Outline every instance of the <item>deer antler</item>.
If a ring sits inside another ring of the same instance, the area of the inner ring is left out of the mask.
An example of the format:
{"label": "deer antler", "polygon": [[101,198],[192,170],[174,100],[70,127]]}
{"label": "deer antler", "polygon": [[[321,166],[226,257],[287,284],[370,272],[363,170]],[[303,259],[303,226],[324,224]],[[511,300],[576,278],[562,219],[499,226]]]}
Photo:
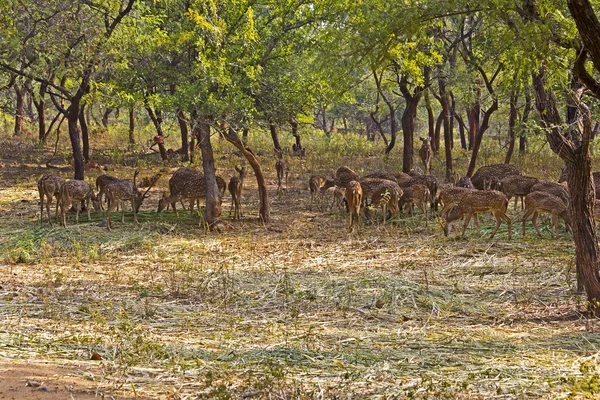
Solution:
{"label": "deer antler", "polygon": [[145,198],[150,197],[146,195],[153,186],[154,186],[161,176],[161,174],[158,174],[154,176],[149,187],[147,189],[143,194],[143,198]]}

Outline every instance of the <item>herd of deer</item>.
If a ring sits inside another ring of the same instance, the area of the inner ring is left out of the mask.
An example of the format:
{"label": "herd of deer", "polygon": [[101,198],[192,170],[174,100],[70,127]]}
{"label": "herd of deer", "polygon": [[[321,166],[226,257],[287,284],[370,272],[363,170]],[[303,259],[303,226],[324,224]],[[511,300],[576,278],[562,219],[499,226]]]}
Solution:
{"label": "herd of deer", "polygon": [[[551,213],[553,227],[552,236],[557,233],[559,217],[563,219],[568,230],[570,223],[568,210],[569,198],[567,190],[561,183],[566,180],[565,171],[561,175],[558,183],[546,181],[523,175],[517,167],[507,164],[496,164],[482,167],[470,178],[466,177],[459,179],[453,184],[440,184],[435,176],[429,174],[376,172],[361,177],[353,170],[345,166],[338,168],[333,177],[312,176],[309,181],[311,204],[331,190],[333,199],[330,208],[337,206],[340,210],[345,202],[349,215],[349,227],[350,233],[360,225],[360,213],[362,208],[367,218],[371,218],[369,208],[382,208],[385,224],[388,213],[392,216],[398,216],[406,206],[412,217],[415,205],[424,216],[427,227],[428,210],[437,211],[440,203],[442,207],[440,213],[444,233],[448,236],[449,224],[464,217],[461,239],[472,218],[479,230],[478,214],[492,213],[497,222],[491,237],[494,237],[503,221],[508,224],[508,237],[511,238],[511,220],[507,215],[509,200],[514,197],[516,210],[519,197],[524,211],[522,218],[522,233],[524,237],[526,221],[531,220],[537,232],[541,236],[537,221],[540,213]],[[121,207],[124,223],[124,202],[131,202],[135,222],[137,222],[137,212],[160,175],[144,179],[147,190],[142,193],[135,182],[139,171],[135,171],[132,181],[101,174],[96,180],[97,197],[91,184],[78,180],[65,181],[57,175],[44,175],[38,183],[42,219],[45,203],[49,221],[51,200],[56,197],[56,221],[60,209],[62,225],[66,225],[66,211],[72,205],[76,208],[78,221],[82,203],[85,202],[90,220],[90,202],[96,210],[103,208],[103,196],[106,200],[106,228],[111,229],[111,212]],[[200,199],[206,197],[205,178],[191,167],[178,168],[169,180],[169,196],[165,192],[158,205],[158,213],[170,206],[177,215],[176,203],[188,200],[192,215],[195,203],[200,210]],[[227,185],[221,177],[217,176],[217,184],[222,195],[228,187],[232,200],[230,214],[234,212],[234,219],[242,218],[241,197],[246,172],[244,167],[236,167],[237,175],[232,177]],[[285,180],[286,189],[290,165],[280,152],[275,164],[277,176],[277,193],[281,192]],[[426,173],[430,172],[432,154],[428,139],[423,139],[423,145],[419,151]],[[596,193],[600,198],[600,172],[592,174],[597,188]],[[596,200],[594,213],[600,220],[600,200]]]}
{"label": "herd of deer", "polygon": [[[541,213],[551,214],[553,229],[551,233],[553,238],[557,231],[559,218],[564,219],[567,229],[570,229],[569,206],[569,195],[566,187],[561,184],[565,179],[564,171],[559,179],[559,183],[539,180],[533,177],[523,175],[515,165],[497,164],[480,168],[471,178],[466,177],[459,179],[453,184],[440,184],[434,176],[427,175],[381,172],[370,173],[362,177],[346,166],[338,168],[333,177],[314,176],[310,178],[311,203],[333,187],[333,200],[330,207],[339,206],[345,201],[349,215],[349,231],[351,232],[360,224],[360,209],[364,209],[368,218],[369,208],[383,208],[384,222],[388,212],[393,216],[400,214],[404,207],[408,205],[411,216],[415,205],[424,213],[426,225],[428,219],[427,208],[437,211],[439,203],[442,207],[440,214],[445,235],[448,235],[449,224],[464,217],[461,239],[472,218],[479,230],[478,214],[492,213],[496,221],[496,225],[491,237],[494,237],[503,221],[508,225],[508,237],[511,238],[511,220],[507,215],[509,200],[514,197],[514,206],[516,211],[519,197],[523,208],[522,225],[522,235],[525,236],[526,221],[531,220],[537,232],[541,236],[537,221],[538,217]],[[593,177],[598,188],[596,192],[600,197],[600,173],[594,173]],[[600,200],[596,200],[594,213],[600,220]],[[430,164],[424,163],[427,171]]]}
{"label": "herd of deer", "polygon": [[[103,208],[103,198],[107,201],[106,214],[106,228],[111,231],[111,212],[120,207],[122,211],[122,222],[124,222],[124,202],[131,202],[135,222],[138,223],[137,214],[144,200],[149,197],[148,192],[160,178],[160,174],[145,180],[144,184],[139,186],[148,186],[144,193],[140,192],[136,179],[139,172],[136,170],[132,179],[121,179],[108,175],[100,175],[96,180],[97,196],[90,182],[79,180],[70,180],[65,182],[60,176],[52,174],[44,175],[38,182],[38,188],[40,199],[40,220],[43,219],[44,203],[50,223],[50,205],[56,197],[56,207],[55,218],[58,223],[58,213],[60,208],[62,226],[66,226],[66,212],[73,205],[76,210],[76,221],[79,222],[79,214],[81,210],[81,205],[84,201],[88,214],[88,220],[91,220],[90,211],[90,202],[96,211]],[[170,206],[177,215],[176,203],[188,200],[190,211],[193,213],[195,203],[200,210],[199,200],[206,196],[206,191],[204,177],[192,168],[184,167],[177,170],[169,180],[169,186],[170,196],[163,192],[163,197],[159,201],[157,213]],[[238,175],[231,178],[227,186],[232,196],[232,209],[235,219],[242,217],[241,206],[241,197],[245,172],[245,167],[235,167]],[[223,178],[216,176],[217,184],[221,193],[225,192],[226,184]]]}

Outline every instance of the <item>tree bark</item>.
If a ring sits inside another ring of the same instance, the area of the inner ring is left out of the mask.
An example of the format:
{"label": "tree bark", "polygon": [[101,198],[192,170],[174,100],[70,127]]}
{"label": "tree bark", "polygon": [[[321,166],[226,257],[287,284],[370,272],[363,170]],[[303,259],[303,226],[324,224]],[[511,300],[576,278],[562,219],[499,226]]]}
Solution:
{"label": "tree bark", "polygon": [[516,89],[510,97],[509,125],[508,130],[509,142],[507,152],[504,163],[509,165],[514,149],[516,136],[515,135],[515,128],[517,117],[517,108],[518,94]]}
{"label": "tree bark", "polygon": [[[157,132],[157,136],[164,137],[162,129],[162,119],[158,111],[155,113],[150,106],[146,105],[146,110],[154,125]],[[166,149],[163,142],[158,142],[159,151],[161,155],[161,159],[164,161],[168,160]]]}
{"label": "tree bark", "polygon": [[102,119],[101,121],[104,128],[107,129],[108,127],[108,122],[111,112],[112,114],[113,108],[108,106],[103,114]]}
{"label": "tree bark", "polygon": [[578,111],[580,116],[576,124],[570,126],[570,132],[564,133],[560,127],[561,121],[554,93],[545,87],[544,71],[533,76],[533,81],[536,99],[536,107],[539,112],[542,123],[546,130],[546,136],[552,150],[564,160],[567,171],[567,183],[569,188],[571,224],[576,250],[576,263],[581,281],[587,294],[589,310],[594,314],[598,311],[600,298],[600,282],[598,256],[599,251],[593,215],[594,193],[593,180],[591,174],[591,161],[589,149],[592,120],[590,110],[584,103],[579,103]]}
{"label": "tree bark", "polygon": [[45,99],[44,99],[47,87],[47,83],[42,83],[38,91],[39,99],[37,100],[33,98],[34,105],[36,109],[38,116],[38,137],[41,142],[46,142],[46,135],[45,120],[46,116],[45,107]]}
{"label": "tree bark", "polygon": [[249,128],[245,127],[244,129],[243,127],[242,137],[242,141],[245,147],[246,144],[247,146],[248,140],[248,138]]}
{"label": "tree bark", "polygon": [[453,177],[452,149],[453,147],[452,138],[450,130],[450,116],[451,112],[450,107],[450,97],[446,89],[446,82],[440,67],[438,75],[439,96],[439,100],[442,110],[439,118],[442,118],[442,122],[444,133],[445,157],[446,161],[446,180],[451,181]]}
{"label": "tree bark", "polygon": [[272,140],[274,145],[274,149],[278,152],[281,152],[281,147],[276,126],[272,121],[269,125],[270,132]]}
{"label": "tree bark", "polygon": [[129,111],[129,144],[132,144],[131,145],[135,144],[135,110],[134,106],[130,106]]}
{"label": "tree bark", "polygon": [[79,102],[73,100],[66,111],[66,117],[68,122],[69,136],[72,148],[74,163],[75,174],[74,175],[74,179],[79,180],[84,180],[85,175],[84,166],[84,159],[81,147],[79,127],[79,121],[80,109]]}
{"label": "tree bark", "polygon": [[179,124],[181,135],[182,145],[183,161],[188,162],[190,158],[189,155],[189,132],[188,128],[187,119],[183,110],[179,109],[177,112],[177,119]]}
{"label": "tree bark", "polygon": [[79,112],[79,117],[78,117],[81,130],[81,135],[83,147],[83,157],[85,162],[89,162],[90,158],[89,151],[90,153],[89,142],[89,133],[87,124],[85,116],[85,105],[81,105]]}
{"label": "tree bark", "polygon": [[210,136],[210,127],[209,122],[201,118],[195,120],[199,127],[200,139],[200,145],[202,156],[202,161],[204,176],[206,191],[206,204],[204,216],[206,223],[211,231],[221,229],[220,225],[221,221],[221,195],[216,180],[214,156]]}
{"label": "tree bark", "polygon": [[475,170],[477,158],[478,153],[480,148],[484,133],[485,133],[489,126],[489,120],[491,116],[498,108],[498,103],[497,99],[494,99],[492,105],[484,112],[484,116],[481,124],[476,135],[471,158],[466,176],[471,177]]}
{"label": "tree bark", "polygon": [[427,89],[424,94],[425,104],[428,116],[428,135],[431,139],[432,148],[433,152],[437,155],[439,151],[440,142],[439,141],[439,135],[436,143],[435,127],[436,123],[429,95],[429,89]]}
{"label": "tree bark", "polygon": [[268,193],[265,180],[259,161],[251,150],[245,146],[234,129],[229,128],[225,135],[225,139],[231,143],[242,152],[253,169],[257,180],[260,201],[259,216],[260,221],[266,224],[270,223],[270,213]]}
{"label": "tree bark", "polygon": [[454,116],[458,123],[460,140],[462,149],[467,150],[467,145],[465,131],[465,125],[464,121],[460,115],[454,111]]}
{"label": "tree bark", "polygon": [[14,87],[16,99],[15,121],[14,130],[14,136],[21,136],[24,132],[23,124],[25,113],[24,91],[22,87],[21,87],[15,82]]}
{"label": "tree bark", "polygon": [[[529,115],[531,110],[531,98],[530,93],[528,88],[525,94],[525,105],[522,117],[520,118],[523,126],[528,120]],[[526,151],[527,143],[527,136],[522,131],[519,137],[519,154],[524,155]]]}

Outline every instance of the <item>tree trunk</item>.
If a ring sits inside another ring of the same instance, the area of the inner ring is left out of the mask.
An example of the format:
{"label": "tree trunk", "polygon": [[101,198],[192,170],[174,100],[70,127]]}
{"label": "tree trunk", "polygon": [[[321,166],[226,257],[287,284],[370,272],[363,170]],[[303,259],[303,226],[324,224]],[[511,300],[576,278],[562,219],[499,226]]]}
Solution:
{"label": "tree trunk", "polygon": [[14,129],[14,136],[21,136],[24,132],[23,124],[25,112],[24,91],[16,82],[14,85],[16,100],[15,122]]}
{"label": "tree trunk", "polygon": [[194,157],[196,145],[195,139],[199,136],[199,129],[197,125],[197,123],[192,122],[191,131],[192,132],[190,140],[190,153],[189,151],[190,157],[189,162],[192,164],[194,161]]}
{"label": "tree trunk", "polygon": [[240,139],[237,133],[230,127],[225,135],[225,139],[231,143],[242,152],[253,169],[256,176],[260,199],[259,216],[260,221],[266,224],[270,223],[270,213],[268,195],[265,179],[259,162],[253,152],[248,148],[244,144]]}
{"label": "tree trunk", "polygon": [[304,153],[301,142],[301,138],[299,133],[298,132],[298,122],[294,119],[293,118],[290,122],[291,127],[292,131],[292,136],[294,137],[295,141],[294,148],[294,152],[299,155],[303,155]]}
{"label": "tree trunk", "polygon": [[242,143],[246,146],[248,142],[248,138],[249,128],[245,127],[244,129],[243,127],[242,138]]}
{"label": "tree trunk", "polygon": [[177,117],[181,133],[182,147],[183,158],[182,158],[185,162],[189,161],[189,132],[188,128],[187,119],[183,110],[179,109],[177,112]]}
{"label": "tree trunk", "polygon": [[571,131],[566,134],[562,132],[560,116],[553,92],[545,87],[544,72],[533,76],[537,107],[543,125],[546,129],[546,136],[552,150],[564,160],[567,170],[567,182],[569,186],[571,226],[576,249],[576,263],[581,281],[587,294],[589,310],[595,314],[599,308],[600,294],[600,282],[598,257],[599,251],[593,215],[594,193],[593,180],[591,174],[591,160],[589,150],[592,118],[589,109],[585,104],[579,103],[579,118],[578,123],[570,126]]}
{"label": "tree trunk", "polygon": [[210,136],[210,126],[208,122],[201,118],[200,120],[196,119],[199,128],[200,138],[200,146],[202,154],[202,161],[204,176],[206,191],[206,204],[204,216],[206,223],[210,230],[220,230],[221,218],[221,195],[216,180],[214,156]]}
{"label": "tree trunk", "polygon": [[515,89],[515,92],[511,95],[510,100],[509,123],[508,133],[509,137],[509,143],[507,152],[504,163],[509,164],[514,151],[515,139],[515,126],[517,118],[517,108],[518,94]]}
{"label": "tree trunk", "polygon": [[69,135],[71,143],[73,155],[75,172],[74,179],[80,180],[84,180],[85,175],[84,168],[84,160],[80,140],[79,124],[80,106],[78,102],[72,102],[66,111],[66,116],[68,123]]}
{"label": "tree trunk", "polygon": [[489,126],[489,120],[491,116],[498,108],[498,103],[497,99],[494,99],[492,104],[484,114],[483,119],[476,136],[471,158],[466,176],[471,177],[475,170],[478,152],[480,148],[483,136],[485,132]]}
{"label": "tree trunk", "polygon": [[441,132],[444,119],[444,115],[442,110],[438,116],[435,127],[435,137],[434,141],[437,142],[437,147],[441,146]]}
{"label": "tree trunk", "polygon": [[102,119],[101,121],[104,128],[107,129],[108,127],[108,123],[109,117],[113,110],[113,108],[109,107],[108,106],[103,114]]}
{"label": "tree trunk", "polygon": [[451,181],[453,177],[452,149],[453,147],[451,131],[450,132],[451,124],[450,114],[451,114],[449,94],[446,90],[446,83],[440,68],[440,72],[438,75],[438,83],[440,96],[439,100],[442,110],[441,115],[444,133],[445,154],[446,164],[446,180]]}
{"label": "tree trunk", "polygon": [[462,149],[467,150],[467,145],[465,133],[465,125],[464,121],[460,115],[454,111],[454,116],[458,123],[461,146]]}
{"label": "tree trunk", "polygon": [[[390,139],[389,143],[386,148],[384,154],[388,155],[394,147],[395,145],[397,134],[397,122],[395,114],[396,110],[392,103],[384,99],[389,109],[390,115]],[[406,147],[406,138],[405,140],[405,149]]]}
{"label": "tree trunk", "polygon": [[89,162],[90,158],[89,151],[90,151],[89,146],[89,134],[87,124],[85,117],[85,105],[82,105],[79,112],[79,117],[78,117],[81,129],[81,133],[83,148],[83,157],[85,162]]}
{"label": "tree trunk", "polygon": [[274,145],[274,149],[278,152],[281,152],[281,146],[279,140],[277,129],[274,123],[272,121],[269,125],[270,132],[272,140]]}
{"label": "tree trunk", "polygon": [[424,94],[425,104],[428,116],[428,135],[431,139],[432,148],[433,152],[437,155],[439,151],[439,146],[440,144],[439,139],[436,143],[435,126],[436,123],[429,95],[429,89],[428,89]]}
{"label": "tree trunk", "polygon": [[[157,136],[164,137],[162,129],[162,124],[161,126],[162,118],[159,112],[154,112],[150,106],[145,106],[146,110],[154,125],[157,132]],[[160,153],[162,161],[167,161],[168,159],[166,149],[164,145],[161,140],[161,142],[156,142],[159,148]]]}
{"label": "tree trunk", "polygon": [[45,95],[47,87],[47,83],[41,83],[40,87],[38,92],[39,98],[38,100],[34,99],[33,100],[38,116],[38,137],[41,142],[46,142],[46,135],[45,120],[46,116],[45,109]]}
{"label": "tree trunk", "polygon": [[474,146],[477,133],[479,129],[480,117],[480,107],[478,103],[468,110],[469,132],[469,141],[468,150],[472,150]]}
{"label": "tree trunk", "polygon": [[135,110],[134,106],[130,106],[129,111],[129,144],[134,145],[135,143]]}
{"label": "tree trunk", "polygon": [[[521,120],[523,126],[527,122],[531,109],[531,97],[528,88],[525,94],[525,106]],[[524,155],[526,151],[527,142],[527,138],[523,131],[521,132],[519,138],[519,151],[520,155]]]}

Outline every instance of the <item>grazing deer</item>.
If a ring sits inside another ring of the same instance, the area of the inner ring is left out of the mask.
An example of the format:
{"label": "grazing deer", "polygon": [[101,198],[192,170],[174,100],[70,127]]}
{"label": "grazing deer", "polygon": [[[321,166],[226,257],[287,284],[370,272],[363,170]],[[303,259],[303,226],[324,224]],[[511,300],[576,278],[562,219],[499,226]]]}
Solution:
{"label": "grazing deer", "polygon": [[515,166],[511,164],[494,164],[488,166],[480,167],[471,178],[472,183],[474,187],[480,190],[488,190],[497,187],[497,185],[504,177],[511,175],[521,175],[521,171]]}
{"label": "grazing deer", "polygon": [[371,205],[375,207],[381,207],[383,212],[384,224],[386,223],[387,213],[388,209],[390,212],[392,217],[398,215],[400,212],[398,204],[399,204],[399,197],[403,194],[402,190],[399,186],[395,187],[391,187],[386,185],[382,185],[374,190],[371,199]]}
{"label": "grazing deer", "polygon": [[[180,192],[184,187],[188,185],[188,182],[200,179],[204,179],[202,174],[198,173],[194,168],[186,167],[182,167],[175,171],[169,181],[169,189],[170,195],[174,195]],[[222,196],[224,194],[227,187],[225,180],[221,176],[216,176],[217,185]],[[176,207],[176,202],[174,202],[166,205],[167,210],[170,205],[177,216],[179,216]],[[196,199],[198,209],[200,209],[200,204],[199,202],[200,198]],[[183,209],[185,210],[185,206],[182,200],[180,200]],[[191,203],[191,211],[193,214],[193,209],[194,203]],[[163,199],[169,197],[163,192]],[[162,211],[165,208],[159,208],[158,212]],[[204,195],[200,197],[206,196]]]}
{"label": "grazing deer", "polygon": [[[157,213],[159,213],[163,210],[170,204],[173,206],[177,201],[190,200],[190,212],[193,217],[194,204],[198,203],[198,209],[200,209],[199,204],[199,200],[206,197],[206,189],[204,177],[203,175],[197,175],[195,176],[189,176],[185,181],[177,181],[176,185],[171,186],[171,193],[169,197],[163,192],[163,197],[159,201]],[[175,206],[173,211],[178,215]]]}
{"label": "grazing deer", "polygon": [[557,197],[562,200],[566,207],[568,208],[570,200],[568,191],[564,186],[558,183],[547,181],[540,181],[532,186],[530,192],[540,191],[549,193]]}
{"label": "grazing deer", "polygon": [[[600,171],[597,171],[592,173],[593,184],[595,192],[595,197],[596,199],[600,199]],[[567,181],[567,170],[564,166],[559,177],[558,182],[558,183],[562,183]]]}
{"label": "grazing deer", "polygon": [[49,223],[52,224],[50,213],[50,206],[54,197],[56,197],[58,203],[60,188],[65,182],[63,178],[57,175],[51,174],[47,174],[42,176],[38,182],[38,189],[40,200],[40,206],[41,210],[40,215],[40,223],[43,219],[44,197],[46,198],[46,207],[48,218]]}
{"label": "grazing deer", "polygon": [[351,181],[359,181],[360,178],[358,174],[347,166],[342,166],[337,169],[335,175],[335,185],[345,189]]}
{"label": "grazing deer", "polygon": [[432,138],[428,137],[426,139],[420,138],[423,143],[419,151],[419,156],[424,166],[426,174],[430,174],[431,168],[431,163],[433,156],[433,151],[430,143]]}
{"label": "grazing deer", "polygon": [[277,193],[279,193],[282,189],[282,181],[285,175],[285,189],[287,190],[288,175],[290,171],[290,165],[288,161],[283,158],[283,153],[280,151],[278,151],[279,158],[276,163],[276,168],[278,184]]}
{"label": "grazing deer", "polygon": [[489,212],[493,214],[496,220],[496,226],[491,238],[495,236],[503,219],[508,224],[508,238],[511,239],[511,220],[506,214],[508,203],[506,196],[502,193],[497,191],[470,191],[463,196],[459,202],[447,215],[443,216],[442,221],[445,235],[448,236],[448,224],[465,216],[465,221],[463,225],[463,230],[460,239],[464,238],[464,234],[470,220],[475,214]]}
{"label": "grazing deer", "polygon": [[454,186],[457,187],[468,188],[473,189],[475,188],[471,180],[471,178],[465,176],[457,180]]}
{"label": "grazing deer", "polygon": [[[468,193],[477,189],[454,186],[440,191],[438,197],[438,201],[442,204],[442,208],[440,212],[440,217],[443,219],[450,210],[459,203],[463,196]],[[479,223],[478,216],[475,212],[473,220],[475,225],[478,231],[480,228]]]}
{"label": "grazing deer", "polygon": [[400,198],[398,206],[401,211],[405,204],[409,206],[411,217],[414,215],[413,205],[416,205],[425,216],[425,227],[428,223],[428,219],[427,202],[431,202],[431,195],[430,191],[426,185],[420,184],[414,184],[405,188],[404,187],[404,192]]}
{"label": "grazing deer", "polygon": [[134,173],[133,181],[129,180],[120,180],[109,183],[106,187],[105,191],[108,202],[106,213],[107,224],[107,228],[110,232],[112,223],[110,216],[112,211],[120,204],[122,213],[122,223],[124,223],[124,201],[130,201],[131,203],[135,223],[139,223],[137,219],[137,213],[143,202],[148,196],[148,192],[158,179],[156,176],[154,182],[143,194],[139,191],[136,183],[136,179],[139,172],[137,169]]}
{"label": "grazing deer", "polygon": [[334,205],[340,211],[343,207],[345,195],[345,189],[341,187],[335,186],[335,189],[333,193],[333,198],[332,203],[329,209],[333,209]]}
{"label": "grazing deer", "polygon": [[430,195],[430,205],[431,209],[437,211],[438,207],[437,200],[437,195],[439,183],[436,177],[432,175],[418,175],[413,177],[409,180],[404,182],[400,185],[404,190],[414,184],[420,184],[425,185],[429,189]]}
{"label": "grazing deer", "polygon": [[[364,205],[373,204],[375,193],[379,192],[377,201],[377,205],[384,200],[381,197],[385,191],[387,189],[391,197],[396,198],[396,204],[398,199],[402,194],[402,190],[395,180],[391,180],[380,178],[374,178],[366,177],[359,180],[363,194],[363,201]],[[389,209],[394,212],[397,210],[397,204]],[[368,208],[365,208],[365,212],[368,218],[369,214]]]}
{"label": "grazing deer", "polygon": [[59,206],[61,211],[62,226],[66,226],[66,212],[73,202],[76,209],[76,223],[78,223],[80,210],[81,210],[81,202],[85,201],[89,220],[91,221],[90,210],[90,200],[95,210],[99,210],[100,208],[93,190],[92,185],[87,182],[80,180],[69,180],[60,187],[59,195],[57,202],[55,217],[58,223],[58,212]]}
{"label": "grazing deer", "polygon": [[352,232],[354,229],[354,222],[356,219],[357,229],[359,229],[360,223],[360,209],[362,201],[363,193],[362,188],[360,183],[356,181],[351,181],[347,183],[345,191],[345,198],[347,202],[350,217],[349,232]]}
{"label": "grazing deer", "polygon": [[523,201],[524,197],[529,193],[534,185],[539,182],[537,178],[521,175],[510,175],[503,178],[500,182],[499,187],[500,191],[504,193],[509,201],[513,196],[515,197],[514,206],[516,211],[518,198],[521,198],[521,205],[523,210]]}
{"label": "grazing deer", "polygon": [[102,199],[105,193],[105,189],[108,184],[117,181],[121,180],[120,179],[110,175],[104,174],[100,175],[96,178],[96,189],[98,190],[97,199],[99,203],[101,208],[103,209],[103,203]]}
{"label": "grazing deer", "polygon": [[241,209],[241,198],[243,187],[243,183],[245,176],[245,167],[238,168],[237,165],[235,168],[239,175],[240,176],[233,176],[230,180],[228,186],[229,191],[232,197],[232,204],[229,215],[231,215],[232,208],[234,211],[234,219],[242,218],[243,216]]}
{"label": "grazing deer", "polygon": [[324,185],[326,181],[325,177],[319,176],[311,176],[309,180],[310,200],[310,202],[311,206],[316,199],[317,201],[317,196],[321,191],[321,189]]}
{"label": "grazing deer", "polygon": [[570,227],[570,219],[567,207],[565,205],[559,198],[551,194],[543,192],[530,192],[525,198],[525,208],[522,220],[522,236],[525,237],[525,225],[527,220],[531,217],[532,222],[540,238],[542,235],[538,227],[537,220],[540,213],[547,213],[551,214],[553,228],[550,235],[554,238],[557,232],[558,226],[558,218],[561,217],[565,222],[567,229]]}

